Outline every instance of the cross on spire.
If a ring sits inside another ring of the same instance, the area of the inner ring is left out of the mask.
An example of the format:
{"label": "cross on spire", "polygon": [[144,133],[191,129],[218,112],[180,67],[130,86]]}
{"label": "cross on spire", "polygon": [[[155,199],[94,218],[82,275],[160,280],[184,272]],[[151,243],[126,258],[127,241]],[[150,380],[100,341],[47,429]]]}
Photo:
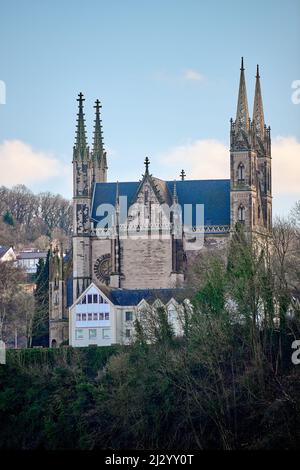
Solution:
{"label": "cross on spire", "polygon": [[149,169],[150,161],[148,157],[146,157],[144,162],[146,171],[146,172],[144,173],[149,174]]}
{"label": "cross on spire", "polygon": [[186,176],[184,169],[182,169],[180,173],[180,177],[183,182]]}
{"label": "cross on spire", "polygon": [[83,103],[85,100],[84,96],[82,92],[81,91],[78,95],[77,101],[79,102],[79,107],[82,107],[83,105]]}
{"label": "cross on spire", "polygon": [[101,108],[102,108],[102,107],[101,103],[99,99],[98,98],[95,102],[94,108],[96,109],[96,113],[99,113]]}

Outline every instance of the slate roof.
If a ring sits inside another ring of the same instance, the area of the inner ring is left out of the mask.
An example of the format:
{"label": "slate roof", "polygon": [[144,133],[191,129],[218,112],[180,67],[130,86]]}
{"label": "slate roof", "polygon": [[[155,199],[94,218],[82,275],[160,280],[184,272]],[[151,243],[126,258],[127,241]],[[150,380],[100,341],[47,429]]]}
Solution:
{"label": "slate roof", "polygon": [[9,246],[0,246],[0,257],[1,259],[10,248]]}
{"label": "slate roof", "polygon": [[[176,181],[176,185],[178,202],[182,207],[186,204],[192,204],[193,208],[193,225],[196,225],[196,204],[204,204],[204,225],[230,225],[230,180],[223,180],[192,180]],[[104,203],[115,206],[117,183],[113,182],[108,183],[96,183],[94,189],[91,218],[97,222],[102,219],[96,215],[97,207]],[[119,196],[127,196],[127,201],[128,207],[134,202],[134,198],[140,184],[139,182],[119,182]],[[174,181],[165,181],[171,195],[173,192]]]}
{"label": "slate roof", "polygon": [[24,252],[19,252],[17,255],[17,259],[28,259],[47,258],[47,251],[22,251]]}
{"label": "slate roof", "polygon": [[179,301],[183,301],[187,297],[185,289],[181,288],[176,288],[172,289],[111,289],[108,295],[110,299],[114,305],[125,306],[133,306],[137,305],[144,299],[151,304],[157,299],[161,299],[163,303],[166,303],[173,298]]}

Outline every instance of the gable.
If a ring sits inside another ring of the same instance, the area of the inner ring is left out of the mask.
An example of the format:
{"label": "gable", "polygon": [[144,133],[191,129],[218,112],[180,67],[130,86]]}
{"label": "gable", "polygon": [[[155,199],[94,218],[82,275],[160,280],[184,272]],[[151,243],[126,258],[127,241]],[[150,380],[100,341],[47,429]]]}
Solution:
{"label": "gable", "polygon": [[100,296],[101,296],[105,303],[113,304],[106,294],[93,283],[91,283],[76,300],[70,307],[71,308],[84,302],[84,299],[89,295],[93,296],[94,294]]}

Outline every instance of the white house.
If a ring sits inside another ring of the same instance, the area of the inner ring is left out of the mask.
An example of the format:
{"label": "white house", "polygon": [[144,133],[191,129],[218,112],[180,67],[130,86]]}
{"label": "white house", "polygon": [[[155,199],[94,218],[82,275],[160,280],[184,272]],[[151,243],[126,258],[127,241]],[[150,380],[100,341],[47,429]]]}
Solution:
{"label": "white house", "polygon": [[72,347],[80,347],[92,345],[103,346],[108,346],[114,344],[127,344],[131,342],[134,336],[134,322],[138,315],[145,316],[149,315],[152,309],[162,306],[167,308],[169,320],[172,325],[176,335],[182,335],[183,329],[180,318],[180,313],[183,303],[188,301],[185,297],[183,289],[134,289],[130,290],[122,289],[112,289],[105,286],[99,288],[93,283],[84,291],[73,305],[69,309],[69,342]]}

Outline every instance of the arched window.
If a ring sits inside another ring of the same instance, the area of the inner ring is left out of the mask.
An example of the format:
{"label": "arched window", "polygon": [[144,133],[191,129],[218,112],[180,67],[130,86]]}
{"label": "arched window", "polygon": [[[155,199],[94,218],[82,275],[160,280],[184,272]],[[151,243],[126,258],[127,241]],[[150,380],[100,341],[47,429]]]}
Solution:
{"label": "arched window", "polygon": [[238,209],[238,221],[241,223],[245,223],[245,210],[244,206],[240,205]]}
{"label": "arched window", "polygon": [[245,181],[245,167],[241,162],[238,167],[238,182],[241,183]]}
{"label": "arched window", "polygon": [[144,194],[144,201],[145,205],[147,205],[149,200],[149,193],[148,189],[145,189]]}

